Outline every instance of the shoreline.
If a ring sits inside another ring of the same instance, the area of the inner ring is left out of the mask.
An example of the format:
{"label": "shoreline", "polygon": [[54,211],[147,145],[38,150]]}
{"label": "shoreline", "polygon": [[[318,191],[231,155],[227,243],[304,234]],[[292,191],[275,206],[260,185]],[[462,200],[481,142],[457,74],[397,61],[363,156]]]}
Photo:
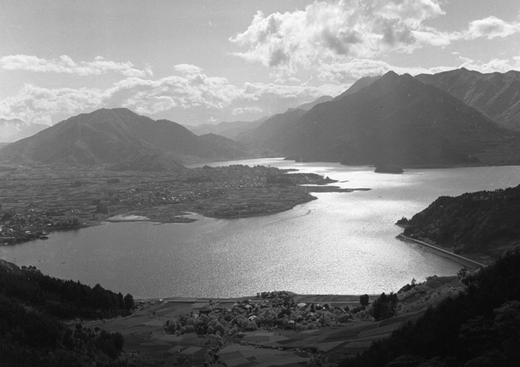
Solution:
{"label": "shoreline", "polygon": [[487,266],[487,265],[454,253],[433,245],[429,244],[424,241],[408,237],[401,233],[395,237],[404,242],[410,242],[424,246],[431,250],[440,256],[445,257],[462,265],[472,268],[483,268]]}
{"label": "shoreline", "polygon": [[[225,303],[230,303],[239,302],[247,300],[253,301],[256,300],[262,300],[256,296],[258,295],[253,295],[249,296],[225,297],[187,297],[179,296],[143,298],[136,297],[135,302],[144,304],[167,303],[197,303],[197,304],[214,302]],[[357,294],[298,294],[293,292],[287,291],[293,299],[299,302],[322,304],[328,304],[332,305],[336,304],[349,305],[359,304],[359,299],[363,294],[355,295]],[[367,294],[371,302],[380,297],[380,294]]]}

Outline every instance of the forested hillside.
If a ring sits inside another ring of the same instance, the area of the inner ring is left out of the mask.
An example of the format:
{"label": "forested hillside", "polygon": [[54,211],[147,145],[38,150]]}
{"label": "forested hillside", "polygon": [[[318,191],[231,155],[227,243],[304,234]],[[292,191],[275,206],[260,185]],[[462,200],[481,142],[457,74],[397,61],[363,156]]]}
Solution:
{"label": "forested hillside", "polygon": [[346,360],[340,365],[344,367],[376,367],[380,366],[433,367],[517,366],[520,358],[520,250],[509,253],[494,264],[482,270],[478,274],[469,276],[463,280],[468,286],[467,291],[454,298],[448,298],[435,309],[431,308],[414,324],[409,323],[394,332],[389,339],[374,342],[369,350],[360,356]]}
{"label": "forested hillside", "polygon": [[92,288],[78,282],[61,280],[44,275],[34,267],[20,268],[13,264],[0,260],[0,359],[2,367],[13,366],[80,366],[93,365],[102,366],[115,365],[123,347],[123,336],[118,333],[109,333],[102,330],[91,330],[78,323],[73,327],[66,326],[63,321],[77,318],[90,319],[113,317],[119,315],[128,315],[134,307],[133,297],[129,294],[125,296],[103,289],[99,284]]}
{"label": "forested hillside", "polygon": [[498,257],[505,249],[520,243],[520,186],[512,188],[467,193],[457,197],[440,197],[427,208],[414,216],[408,221],[403,219],[397,223],[406,225],[404,234],[409,237],[426,239],[432,241],[438,246],[454,247],[455,252],[466,253],[486,253]]}

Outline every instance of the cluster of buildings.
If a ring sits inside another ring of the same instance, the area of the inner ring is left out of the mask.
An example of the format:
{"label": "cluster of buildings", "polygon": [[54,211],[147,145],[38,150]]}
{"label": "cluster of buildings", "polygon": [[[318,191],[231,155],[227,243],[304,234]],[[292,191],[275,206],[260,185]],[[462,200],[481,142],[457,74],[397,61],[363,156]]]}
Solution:
{"label": "cluster of buildings", "polygon": [[169,204],[179,204],[184,202],[224,196],[225,192],[264,187],[266,186],[266,177],[273,175],[280,175],[281,171],[277,168],[257,166],[252,167],[236,165],[228,167],[207,167],[193,169],[185,172],[183,176],[176,176],[174,180],[155,181],[151,182],[143,181],[135,188],[121,190],[110,194],[110,204],[136,206],[146,205],[151,206]]}
{"label": "cluster of buildings", "polygon": [[46,211],[31,209],[26,209],[21,214],[12,209],[7,211],[0,211],[0,245],[6,245],[20,243],[37,239],[45,239],[48,230],[80,227],[80,223],[76,217],[68,218],[62,214],[52,211]]}

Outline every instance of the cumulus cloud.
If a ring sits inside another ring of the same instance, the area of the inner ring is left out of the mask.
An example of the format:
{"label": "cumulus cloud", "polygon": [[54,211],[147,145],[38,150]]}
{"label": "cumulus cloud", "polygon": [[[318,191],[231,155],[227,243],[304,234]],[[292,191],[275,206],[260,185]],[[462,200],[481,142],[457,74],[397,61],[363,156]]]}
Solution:
{"label": "cumulus cloud", "polygon": [[488,73],[499,72],[503,73],[512,70],[520,70],[520,56],[517,56],[510,59],[499,59],[495,58],[487,62],[481,62],[466,58],[460,57],[463,62],[460,66],[468,69],[478,71],[482,73]]}
{"label": "cumulus cloud", "polygon": [[[233,54],[252,62],[259,62],[267,66],[283,68],[289,73],[294,72],[299,67],[304,67],[325,62],[343,61],[355,58],[369,58],[389,50],[410,51],[420,46],[420,41],[427,41],[428,37],[424,34],[432,31],[422,25],[423,21],[444,14],[436,0],[338,0],[333,2],[316,1],[309,5],[304,10],[266,15],[261,12],[257,13],[247,30],[229,39],[232,43],[249,49]],[[415,32],[423,32],[418,39]]]}
{"label": "cumulus cloud", "polygon": [[[372,59],[389,52],[410,52],[423,46],[445,47],[457,42],[480,38],[491,40],[520,33],[520,21],[507,22],[492,16],[469,23],[467,27],[459,31],[445,32],[427,25],[425,21],[445,14],[441,8],[442,0],[336,0],[334,1],[315,1],[304,9],[292,12],[265,14],[258,12],[247,29],[230,38],[230,42],[244,49],[233,54],[250,62],[258,62],[273,69],[275,75],[285,77],[293,75],[300,69],[321,68],[322,65],[328,65],[333,69],[350,61]],[[319,74],[330,81],[331,71]]]}
{"label": "cumulus cloud", "polygon": [[520,55],[509,59],[500,59],[496,58],[485,62],[459,57],[461,64],[449,66],[422,67],[418,66],[412,67],[404,67],[393,65],[381,60],[365,59],[356,59],[343,63],[325,64],[320,66],[317,70],[321,79],[328,80],[347,86],[363,77],[382,75],[389,71],[394,71],[399,74],[403,74],[407,73],[412,75],[425,74],[433,74],[460,68],[465,68],[483,73],[504,72],[520,69]]}
{"label": "cumulus cloud", "polygon": [[506,22],[500,19],[493,16],[491,16],[480,20],[476,20],[470,23],[467,33],[468,38],[480,38],[493,39],[498,37],[502,38],[507,37],[520,32],[520,22]]}
{"label": "cumulus cloud", "polygon": [[200,73],[204,70],[203,69],[194,65],[190,64],[179,64],[174,66],[174,70],[175,70],[182,73],[195,74]]}
{"label": "cumulus cloud", "polygon": [[246,113],[262,113],[263,111],[263,109],[259,107],[253,106],[255,107],[247,107],[239,108],[235,108],[232,110],[232,114],[233,116],[242,115]]}
{"label": "cumulus cloud", "polygon": [[0,58],[0,68],[7,70],[23,70],[37,72],[49,72],[73,74],[82,76],[99,75],[109,72],[114,72],[119,73],[127,77],[144,77],[148,75],[152,75],[152,70],[148,67],[142,70],[136,69],[131,62],[116,62],[107,60],[100,56],[96,57],[94,61],[86,62],[88,61],[77,62],[73,61],[68,55],[62,55],[57,59],[49,60],[35,56],[27,55],[11,55]]}
{"label": "cumulus cloud", "polygon": [[29,122],[52,124],[51,117],[56,114],[64,114],[69,115],[78,113],[98,107],[102,104],[103,96],[103,92],[97,89],[89,89],[85,88],[77,89],[68,88],[52,89],[39,87],[31,84],[26,84],[17,94],[0,101],[0,115],[5,118],[18,118],[24,121]]}
{"label": "cumulus cloud", "polygon": [[173,75],[154,80],[136,77],[129,77],[115,83],[107,89],[103,90],[91,88],[72,89],[68,88],[49,89],[27,84],[15,95],[0,101],[0,117],[9,118],[19,118],[25,121],[51,123],[51,116],[67,116],[104,107],[126,107],[142,114],[152,115],[167,112],[191,111],[198,110],[224,112],[230,115],[257,115],[271,107],[277,112],[282,112],[289,108],[313,100],[324,94],[341,93],[337,85],[327,84],[320,87],[301,85],[290,86],[277,84],[246,83],[241,86],[231,84],[226,78],[207,75],[198,71],[203,69],[195,67],[182,67],[176,70],[183,70],[183,75]]}
{"label": "cumulus cloud", "polygon": [[139,78],[128,78],[118,82],[107,91],[113,104],[119,104],[125,107],[138,108],[140,112],[155,113],[167,110],[173,107],[185,109],[200,107],[220,109],[227,106],[240,95],[240,89],[229,83],[226,78],[208,76],[202,73],[189,72],[181,76],[170,76],[156,80],[151,80]]}

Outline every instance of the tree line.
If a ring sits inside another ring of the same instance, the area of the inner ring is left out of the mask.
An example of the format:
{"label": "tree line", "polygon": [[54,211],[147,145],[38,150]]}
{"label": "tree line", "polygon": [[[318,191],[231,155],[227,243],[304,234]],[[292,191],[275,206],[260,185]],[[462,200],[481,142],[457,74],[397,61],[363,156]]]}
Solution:
{"label": "tree line", "polygon": [[120,333],[110,333],[103,330],[91,330],[78,324],[73,328],[66,326],[62,320],[104,318],[130,314],[135,305],[132,296],[106,290],[99,285],[92,287],[74,281],[57,279],[43,274],[33,266],[20,268],[13,264],[0,260],[0,359],[2,366],[81,366],[87,364],[95,364],[101,366],[123,366],[127,363],[117,360],[123,348],[124,339]]}

